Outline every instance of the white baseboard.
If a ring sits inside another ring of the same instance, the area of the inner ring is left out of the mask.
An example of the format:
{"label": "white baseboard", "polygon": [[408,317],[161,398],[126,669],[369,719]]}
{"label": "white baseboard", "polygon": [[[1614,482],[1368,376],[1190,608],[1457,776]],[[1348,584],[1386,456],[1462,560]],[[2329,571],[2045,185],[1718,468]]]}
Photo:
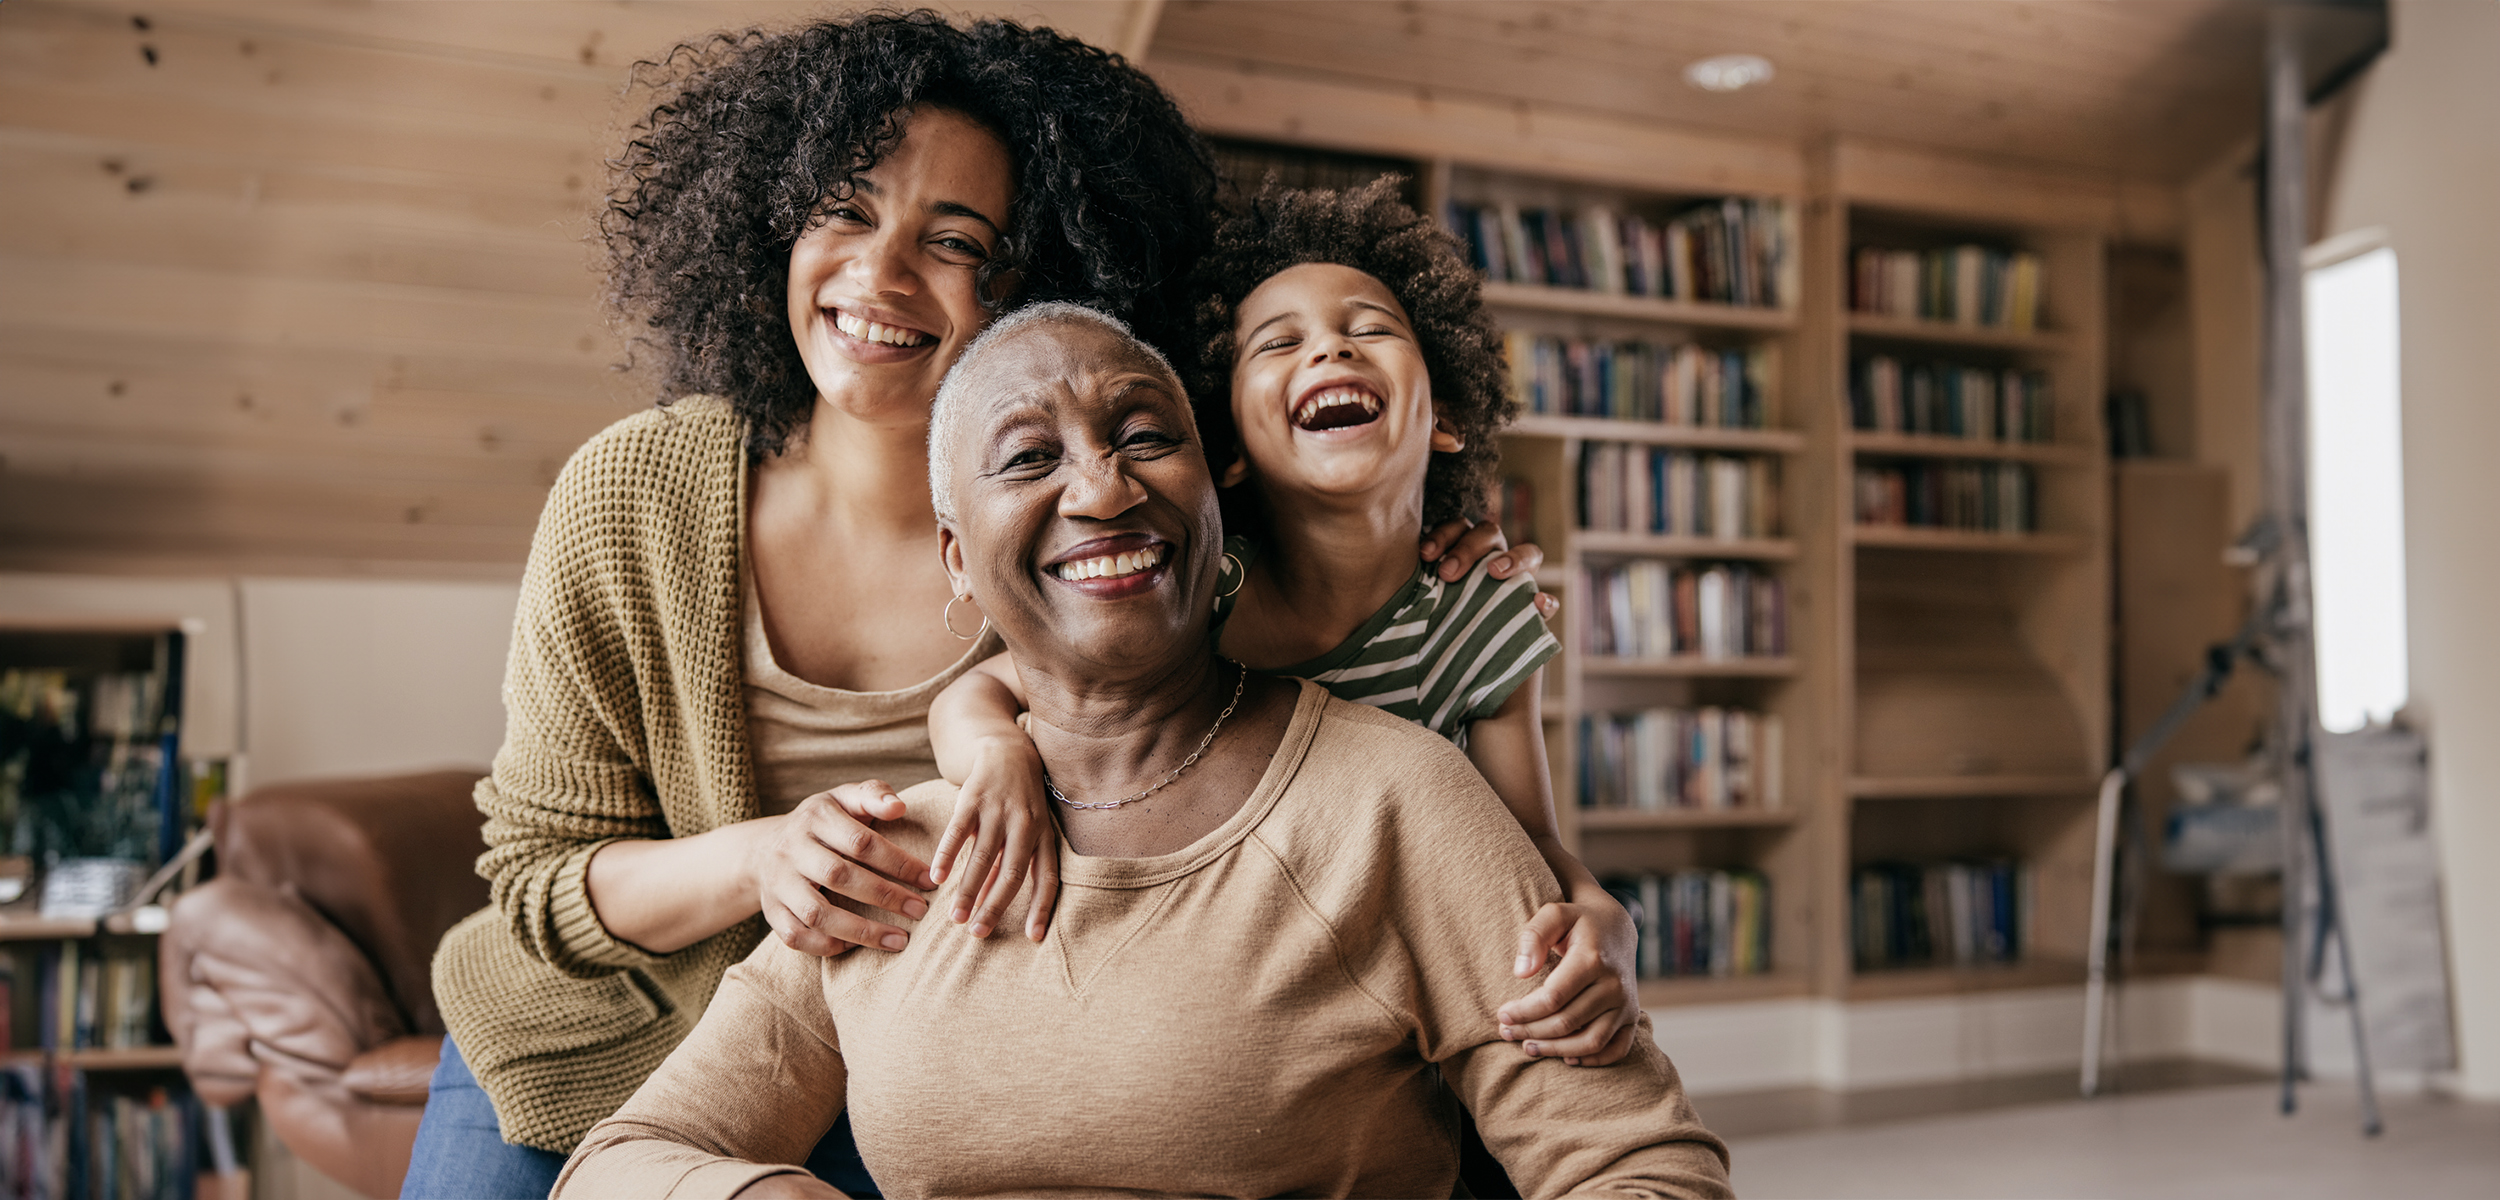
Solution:
{"label": "white baseboard", "polygon": [[[2080,986],[1852,1003],[1813,998],[1649,1010],[1660,1043],[1676,1062],[1688,1090],[1695,1095],[1792,1087],[1850,1090],[1946,1082],[2080,1068],[2084,997]],[[2195,1058],[2265,1069],[2278,1065],[2281,1021],[2278,993],[2270,986],[2210,975],[2149,980],[2115,989],[2110,1062]],[[2350,1077],[2350,1054],[2339,1011],[2313,1008],[2310,1021],[2313,1073],[2322,1078]],[[2419,1089],[2420,1079],[2381,1078],[2389,1092]]]}

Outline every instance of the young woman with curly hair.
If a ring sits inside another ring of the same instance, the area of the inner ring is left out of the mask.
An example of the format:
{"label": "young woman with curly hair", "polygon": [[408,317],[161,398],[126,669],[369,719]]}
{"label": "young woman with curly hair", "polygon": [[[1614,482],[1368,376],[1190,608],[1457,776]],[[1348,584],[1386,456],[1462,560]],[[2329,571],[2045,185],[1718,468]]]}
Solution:
{"label": "young woman with curly hair", "polygon": [[[904,945],[905,931],[835,907],[834,894],[917,917],[947,860],[909,855],[870,829],[901,812],[892,791],[935,776],[923,721],[930,696],[997,646],[978,613],[957,604],[940,563],[924,462],[930,400],[958,352],[1007,306],[1035,299],[1080,296],[1166,334],[1181,324],[1180,291],[1213,221],[1213,160],[1166,94],[1122,59],[1055,33],[992,20],[960,26],[924,12],[858,16],[693,42],[638,70],[653,104],[619,157],[601,229],[610,260],[610,300],[669,399],[591,439],[555,484],[530,554],[505,687],[508,737],[479,793],[494,903],[447,934],[435,961],[435,988],[450,1030],[403,1191],[410,1196],[544,1196],[582,1133],[619,1106],[693,1027],[726,970],[770,933],[808,953]],[[1003,852],[1012,864],[992,888],[1012,896],[1049,822],[1003,813],[983,827],[971,871]],[[834,1173],[850,1142],[838,1129],[812,1162],[853,1190],[868,1180]]]}

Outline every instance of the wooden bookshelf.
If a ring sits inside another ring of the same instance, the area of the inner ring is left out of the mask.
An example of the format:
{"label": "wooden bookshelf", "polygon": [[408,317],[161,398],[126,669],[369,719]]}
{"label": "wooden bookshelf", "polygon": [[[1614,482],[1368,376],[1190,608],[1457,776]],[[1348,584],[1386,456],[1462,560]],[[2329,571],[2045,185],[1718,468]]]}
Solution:
{"label": "wooden bookshelf", "polygon": [[1960,458],[2090,467],[2100,457],[2095,447],[2070,443],[2048,442],[2028,443],[1923,435],[1854,431],[1849,438],[1850,447],[1857,455],[1935,458]]}
{"label": "wooden bookshelf", "polygon": [[1632,679],[1770,679],[1791,677],[1799,672],[1799,663],[1794,657],[1778,656],[1710,658],[1695,656],[1628,658],[1583,654],[1583,672],[1590,676]]}
{"label": "wooden bookshelf", "polygon": [[1860,800],[1937,798],[1944,797],[2016,797],[2072,795],[2096,795],[2101,781],[2090,775],[1975,775],[1936,777],[1852,777],[1849,782],[1849,795]]}
{"label": "wooden bookshelf", "polygon": [[1983,531],[1921,527],[1851,525],[1847,538],[1857,546],[1894,549],[2071,556],[2082,554],[2094,548],[2094,541],[2080,535],[2052,532],[2030,533],[2002,533]]}
{"label": "wooden bookshelf", "polygon": [[1799,454],[1806,450],[1806,438],[1792,431],[1777,429],[1738,429],[1548,414],[1525,414],[1504,433],[1509,438],[1540,437],[1577,439],[1583,441],[1617,441],[1708,450],[1786,454]]}
{"label": "wooden bookshelf", "polygon": [[10,1051],[4,1059],[8,1066],[44,1065],[48,1060],[76,1069],[102,1071],[176,1070],[182,1067],[182,1052],[177,1045],[152,1045],[140,1047],[84,1049],[60,1052],[49,1056],[38,1050]]}
{"label": "wooden bookshelf", "polygon": [[1797,545],[1793,540],[1774,538],[1719,539],[1574,529],[1569,536],[1571,546],[1583,560],[1592,557],[1619,557],[1679,559],[1723,559],[1783,561],[1797,557]]}
{"label": "wooden bookshelf", "polygon": [[1846,316],[1847,332],[1856,336],[1924,343],[1934,346],[1973,347],[2051,352],[2071,349],[2078,340],[2070,334],[2054,330],[2018,330],[1850,311]]}
{"label": "wooden bookshelf", "polygon": [[1578,814],[1580,828],[1585,831],[1627,831],[1650,832],[1703,829],[1769,828],[1790,825],[1798,819],[1795,810],[1740,807],[1723,809],[1634,810],[1616,809],[1581,809]]}
{"label": "wooden bookshelf", "polygon": [[1625,319],[1649,323],[1711,329],[1756,331],[1792,329],[1799,319],[1793,308],[1769,308],[1613,294],[1590,290],[1488,281],[1482,292],[1487,304],[1500,308]]}
{"label": "wooden bookshelf", "polygon": [[[1922,997],[2079,984],[2088,910],[2092,803],[2111,743],[2109,502],[2102,416],[2105,245],[2097,231],[1997,203],[1990,195],[1904,189],[1897,180],[1854,171],[1845,152],[1833,162],[1831,200],[1814,218],[1820,288],[1810,289],[1812,364],[1809,435],[1829,450],[1818,466],[1830,472],[1837,602],[1825,610],[1837,662],[1833,730],[1842,770],[1823,799],[1836,819],[1814,874],[1830,886],[1816,929],[1817,993],[1853,1000]],[[2007,859],[2028,872],[2021,958],[2011,963],[1856,968],[1853,935],[1855,869],[1875,862],[1922,863]],[[1856,362],[1871,354],[2038,374],[2047,384],[2056,441],[2034,444],[1851,429],[1849,389]],[[2042,330],[2019,331],[1849,312],[1850,263],[1858,246],[1915,251],[1965,243],[2040,256]],[[2022,464],[2031,471],[2035,533],[1856,524],[1853,471],[1868,460]]]}

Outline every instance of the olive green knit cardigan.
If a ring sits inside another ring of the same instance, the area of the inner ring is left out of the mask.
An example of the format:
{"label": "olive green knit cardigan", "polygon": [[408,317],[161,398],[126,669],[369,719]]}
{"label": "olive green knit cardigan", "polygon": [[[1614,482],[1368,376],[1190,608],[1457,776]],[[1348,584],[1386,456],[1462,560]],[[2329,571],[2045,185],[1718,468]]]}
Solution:
{"label": "olive green knit cardigan", "polygon": [[504,684],[507,737],[477,795],[488,847],[477,868],[492,884],[492,903],[448,932],[433,962],[434,993],[455,1042],[494,1106],[506,1141],[568,1154],[591,1126],[617,1109],[694,1026],[727,968],[755,948],[767,929],[759,916],[671,955],[652,954],[611,936],[596,917],[584,886],[589,858],[612,840],[689,836],[760,815],[752,777],[743,689],[740,570],[745,482],[744,426],[725,402],[698,397],[622,419],[576,452],[556,483],[532,541]]}

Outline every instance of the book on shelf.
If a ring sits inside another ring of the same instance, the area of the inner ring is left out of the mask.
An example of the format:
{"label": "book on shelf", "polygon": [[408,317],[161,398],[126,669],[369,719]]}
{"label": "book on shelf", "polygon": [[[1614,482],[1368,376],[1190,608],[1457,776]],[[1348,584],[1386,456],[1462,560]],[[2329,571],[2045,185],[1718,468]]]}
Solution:
{"label": "book on shelf", "polygon": [[1610,879],[1603,885],[1633,916],[1639,931],[1636,972],[1641,978],[1728,977],[1766,973],[1771,969],[1770,881],[1757,871],[1690,869]]}
{"label": "book on shelf", "polygon": [[64,940],[39,944],[34,954],[38,979],[35,1043],[47,1053],[100,1049],[130,1049],[167,1044],[159,1012],[153,946],[124,947],[111,941]]}
{"label": "book on shelf", "polygon": [[16,1197],[95,1197],[110,1200],[185,1200],[194,1195],[200,1174],[211,1165],[204,1108],[190,1089],[177,1083],[123,1089],[101,1085],[79,1070],[55,1075],[31,1064],[0,1071],[0,1194]]}
{"label": "book on shelf", "polygon": [[1514,391],[1528,414],[1587,416],[1698,427],[1758,429],[1771,425],[1768,350],[1762,347],[1731,349],[1643,341],[1563,338],[1513,330],[1503,336]]}
{"label": "book on shelf", "polygon": [[2052,400],[2047,374],[2037,371],[1992,368],[1946,362],[1907,361],[1890,355],[1871,355],[1854,362],[1850,375],[1849,401],[1852,427],[1861,431],[1938,436],[2000,442],[2043,443],[2053,441]]}
{"label": "book on shelf", "polygon": [[1906,461],[1858,465],[1854,472],[1855,521],[1862,526],[1930,528],[2003,533],[2030,533],[2038,529],[2036,476],[2030,467],[2021,463],[1981,462]]}
{"label": "book on shelf", "polygon": [[1730,197],[1698,203],[1661,222],[1598,204],[1575,209],[1497,204],[1451,203],[1445,219],[1475,265],[1490,281],[1587,290],[1602,293],[1758,307],[1779,307],[1787,302],[1794,236],[1786,204],[1776,199]]}
{"label": "book on shelf", "polygon": [[1536,506],[1535,487],[1531,481],[1514,476],[1502,478],[1495,492],[1494,517],[1508,545],[1519,546],[1536,541]]}
{"label": "book on shelf", "polygon": [[1787,647],[1785,589],[1780,577],[1744,564],[1678,564],[1644,559],[1583,568],[1581,584],[1588,608],[1581,649],[1591,656],[1637,658],[1689,656],[1716,660],[1784,655]]}
{"label": "book on shelf", "polygon": [[0,834],[1,850],[49,866],[82,860],[116,860],[136,868],[132,881],[179,852],[197,822],[193,787],[179,753],[184,639],[180,632],[0,630]]}
{"label": "book on shelf", "polygon": [[1584,714],[1579,726],[1578,801],[1580,808],[1663,812],[1783,808],[1783,726],[1780,716],[1739,708],[1704,706]]}
{"label": "book on shelf", "polygon": [[2026,941],[2025,922],[2030,909],[2031,874],[2027,865],[2007,858],[1980,861],[1920,863],[1884,862],[1859,867],[1853,874],[1851,891],[1853,956],[1858,970],[1919,966],[1972,965],[2021,961]]}
{"label": "book on shelf", "polygon": [[1728,540],[1775,537],[1780,529],[1778,460],[1766,455],[1727,455],[1615,442],[1584,442],[1577,467],[1580,529]]}
{"label": "book on shelf", "polygon": [[1850,306],[1854,311],[1895,317],[2026,332],[2039,328],[2042,281],[2042,262],[2037,254],[1967,244],[1940,249],[1902,250],[1860,246],[1852,258]]}

